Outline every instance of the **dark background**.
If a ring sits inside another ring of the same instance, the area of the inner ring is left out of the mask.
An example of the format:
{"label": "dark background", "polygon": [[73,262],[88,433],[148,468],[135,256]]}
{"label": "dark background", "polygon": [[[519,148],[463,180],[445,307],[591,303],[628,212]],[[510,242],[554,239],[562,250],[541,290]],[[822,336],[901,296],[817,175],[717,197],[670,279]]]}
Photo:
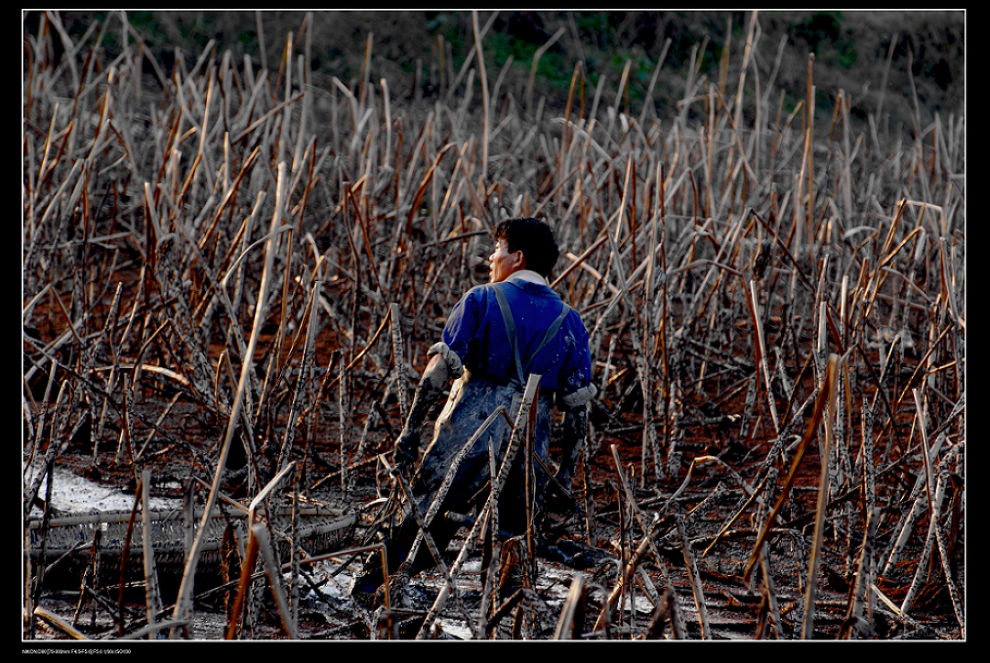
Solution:
{"label": "dark background", "polygon": [[[315,88],[331,88],[334,77],[349,85],[364,77],[374,83],[385,78],[395,99],[430,99],[443,94],[474,47],[471,11],[196,11],[60,12],[60,17],[70,38],[97,41],[111,59],[124,41],[140,41],[168,73],[179,57],[190,68],[207,47],[240,60],[248,54],[256,67],[279,69],[289,34],[308,56]],[[662,118],[683,97],[693,58],[696,72],[731,96],[736,90],[751,11],[485,11],[477,14],[479,30],[492,21],[483,39],[489,91],[501,75],[503,92],[524,100],[536,50],[558,36],[539,58],[532,96],[551,110],[565,106],[575,65],[581,62],[589,96],[604,75],[603,99],[613,99],[627,60],[631,64],[623,94],[628,111],[640,113],[659,57],[667,50],[651,96],[656,114]],[[813,83],[816,89],[816,115],[828,120],[840,89],[849,97],[851,117],[866,126],[868,115],[888,111],[891,128],[911,128],[915,111],[924,127],[936,114],[962,114],[965,90],[965,11],[765,11],[757,13],[758,28],[753,49],[757,75],[748,70],[748,86],[756,75],[760,86],[772,85],[784,113],[807,96],[809,54],[813,56]],[[25,13],[25,32],[37,24],[37,12]]]}

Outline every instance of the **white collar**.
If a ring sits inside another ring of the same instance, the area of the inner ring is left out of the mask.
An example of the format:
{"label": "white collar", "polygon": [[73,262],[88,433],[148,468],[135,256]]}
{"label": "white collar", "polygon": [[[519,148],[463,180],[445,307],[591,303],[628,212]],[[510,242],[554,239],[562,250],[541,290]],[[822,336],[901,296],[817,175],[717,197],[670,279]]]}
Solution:
{"label": "white collar", "polygon": [[506,281],[517,280],[534,283],[550,287],[549,286],[547,279],[533,270],[526,269],[522,269],[514,272],[507,277]]}

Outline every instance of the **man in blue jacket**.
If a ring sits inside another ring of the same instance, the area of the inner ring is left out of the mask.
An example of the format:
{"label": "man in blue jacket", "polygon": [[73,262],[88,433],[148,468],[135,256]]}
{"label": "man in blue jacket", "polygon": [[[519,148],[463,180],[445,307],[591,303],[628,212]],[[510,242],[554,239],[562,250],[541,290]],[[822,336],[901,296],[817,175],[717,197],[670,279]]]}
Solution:
{"label": "man in blue jacket", "polygon": [[[498,472],[512,433],[509,421],[515,419],[529,374],[540,375],[540,390],[534,406],[536,423],[531,433],[531,454],[539,460],[534,463],[529,509],[523,465],[524,453],[517,453],[498,505],[499,530],[516,536],[527,531],[527,518],[536,518],[542,509],[552,413],[554,406],[564,414],[560,444],[562,452],[554,480],[568,491],[587,426],[587,404],[594,395],[587,330],[581,319],[549,286],[548,277],[559,253],[552,231],[544,221],[526,217],[505,220],[496,227],[494,251],[489,258],[489,283],[471,288],[456,304],[445,325],[441,340],[428,350],[429,362],[418,386],[405,427],[394,445],[393,460],[403,475],[413,467],[419,454],[419,431],[429,411],[438,403],[453,378],[446,403],[433,428],[433,435],[412,478],[411,492],[421,515],[426,514],[436,494],[446,488],[442,503],[428,529],[441,555],[461,524],[444,516],[448,512],[464,514],[489,495],[492,462]],[[385,536],[390,574],[408,557],[419,529],[408,502],[404,503],[402,521]],[[405,568],[412,575],[436,563],[425,544]],[[509,417],[496,417],[479,437],[475,433],[501,405]],[[443,487],[446,475],[459,457],[451,480]],[[464,448],[471,438],[476,440],[469,448]]]}

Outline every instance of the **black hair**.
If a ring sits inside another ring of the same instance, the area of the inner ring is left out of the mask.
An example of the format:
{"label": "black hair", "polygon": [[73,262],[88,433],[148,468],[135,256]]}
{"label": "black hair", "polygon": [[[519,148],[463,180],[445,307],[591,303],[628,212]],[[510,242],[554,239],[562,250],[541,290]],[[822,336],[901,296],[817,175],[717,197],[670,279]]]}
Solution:
{"label": "black hair", "polygon": [[495,240],[506,239],[509,252],[522,251],[526,261],[526,268],[537,272],[543,276],[548,277],[559,256],[559,250],[552,229],[545,221],[530,217],[518,217],[504,220],[497,225],[495,232]]}

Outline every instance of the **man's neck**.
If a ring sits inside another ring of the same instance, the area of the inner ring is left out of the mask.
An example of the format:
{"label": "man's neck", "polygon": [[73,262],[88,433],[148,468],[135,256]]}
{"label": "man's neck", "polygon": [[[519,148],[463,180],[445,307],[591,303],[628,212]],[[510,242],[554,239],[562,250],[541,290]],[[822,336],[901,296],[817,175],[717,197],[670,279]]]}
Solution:
{"label": "man's neck", "polygon": [[547,279],[540,274],[532,270],[526,269],[522,269],[514,272],[507,277],[506,280],[517,280],[540,284],[540,285],[549,286]]}

